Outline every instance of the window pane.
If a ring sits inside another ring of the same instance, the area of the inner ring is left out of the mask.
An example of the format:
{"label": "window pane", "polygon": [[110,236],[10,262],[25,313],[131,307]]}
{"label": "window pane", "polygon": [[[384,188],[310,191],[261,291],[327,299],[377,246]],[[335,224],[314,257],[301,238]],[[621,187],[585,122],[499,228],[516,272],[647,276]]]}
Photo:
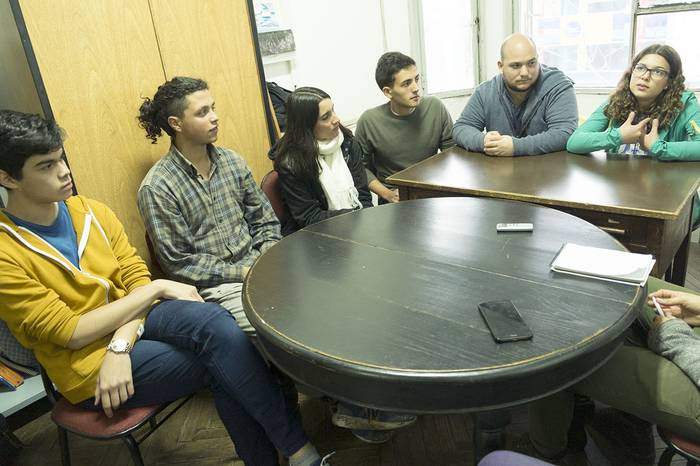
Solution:
{"label": "window pane", "polygon": [[422,0],[423,32],[425,52],[427,87],[426,92],[433,94],[448,91],[471,88],[475,87],[474,76],[474,69],[475,59],[472,46],[473,31],[471,7],[471,0],[446,0],[436,1]]}
{"label": "window pane", "polygon": [[527,20],[534,40],[537,46],[541,63],[559,68],[574,80],[578,87],[614,87],[621,75],[629,60],[629,42],[631,22],[631,0],[532,0],[532,15]]}
{"label": "window pane", "polygon": [[674,4],[692,4],[696,3],[700,4],[700,0],[639,0],[639,7],[646,8],[656,6],[662,6]]}
{"label": "window pane", "polygon": [[643,15],[638,17],[636,44],[636,51],[640,51],[649,45],[656,43],[662,43],[670,45],[676,49],[681,57],[683,68],[683,73],[686,79],[686,86],[690,88],[700,87],[700,57],[697,52],[697,46],[694,37],[696,28],[700,25],[700,11],[691,11],[662,14]]}

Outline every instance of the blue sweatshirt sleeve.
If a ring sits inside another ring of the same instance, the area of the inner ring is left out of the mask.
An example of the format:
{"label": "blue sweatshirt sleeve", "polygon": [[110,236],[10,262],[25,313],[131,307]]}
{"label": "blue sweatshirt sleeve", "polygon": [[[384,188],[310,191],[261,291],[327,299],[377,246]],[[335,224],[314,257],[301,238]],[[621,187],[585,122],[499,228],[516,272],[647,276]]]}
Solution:
{"label": "blue sweatshirt sleeve", "polygon": [[541,133],[520,138],[513,138],[514,155],[538,155],[565,150],[569,138],[576,128],[578,123],[578,113],[576,97],[573,85],[564,85],[560,90],[552,90],[557,94],[546,101],[545,118],[548,129]]}
{"label": "blue sweatshirt sleeve", "polygon": [[454,125],[452,132],[452,138],[455,143],[469,151],[484,152],[484,135],[483,131],[486,126],[486,118],[481,87],[478,87],[475,92],[469,100],[462,113]]}
{"label": "blue sweatshirt sleeve", "polygon": [[622,138],[619,129],[610,125],[610,119],[603,113],[608,103],[607,101],[598,107],[595,111],[573,134],[569,139],[565,148],[570,152],[575,153],[587,153],[599,150],[605,150],[611,152],[616,151],[622,143]]}

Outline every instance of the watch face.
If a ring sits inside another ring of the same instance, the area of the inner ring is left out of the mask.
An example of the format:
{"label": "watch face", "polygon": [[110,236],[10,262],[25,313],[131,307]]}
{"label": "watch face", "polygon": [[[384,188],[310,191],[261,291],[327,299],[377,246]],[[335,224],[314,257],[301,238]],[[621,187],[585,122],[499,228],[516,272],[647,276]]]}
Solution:
{"label": "watch face", "polygon": [[110,343],[109,348],[111,350],[115,352],[124,352],[127,350],[128,346],[128,341],[121,339],[117,340],[115,340]]}

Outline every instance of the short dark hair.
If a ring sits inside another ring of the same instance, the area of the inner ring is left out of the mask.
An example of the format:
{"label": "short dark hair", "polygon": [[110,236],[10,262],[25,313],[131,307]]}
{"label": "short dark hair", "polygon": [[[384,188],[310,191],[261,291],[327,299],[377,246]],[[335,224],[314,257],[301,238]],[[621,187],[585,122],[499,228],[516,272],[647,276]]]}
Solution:
{"label": "short dark hair", "polygon": [[65,133],[53,120],[47,120],[36,114],[31,114],[10,110],[0,110],[0,168],[16,180],[20,180],[22,176],[22,169],[27,159],[34,155],[43,155],[61,149]]}
{"label": "short dark hair", "polygon": [[412,58],[399,52],[387,52],[380,57],[377,63],[375,74],[375,79],[381,91],[385,87],[392,87],[394,83],[395,75],[400,71],[411,66],[415,66],[416,64]]}
{"label": "short dark hair", "polygon": [[202,79],[187,77],[175,77],[159,86],[153,98],[145,98],[139,109],[138,121],[141,127],[145,129],[147,138],[155,144],[164,130],[173,139],[176,133],[168,123],[169,116],[181,117],[186,107],[186,97],[195,92],[208,89],[208,83]]}

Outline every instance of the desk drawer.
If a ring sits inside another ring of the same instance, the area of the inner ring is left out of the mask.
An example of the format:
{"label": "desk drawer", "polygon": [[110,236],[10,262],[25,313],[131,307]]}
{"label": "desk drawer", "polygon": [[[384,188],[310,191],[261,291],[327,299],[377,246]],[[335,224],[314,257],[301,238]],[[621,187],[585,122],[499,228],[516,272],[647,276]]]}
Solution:
{"label": "desk drawer", "polygon": [[650,236],[654,236],[653,231],[661,225],[655,226],[657,222],[651,219],[647,219],[625,215],[565,208],[559,209],[583,219],[595,225],[610,234],[627,247],[634,252],[654,254],[658,252],[650,250],[649,245]]}

